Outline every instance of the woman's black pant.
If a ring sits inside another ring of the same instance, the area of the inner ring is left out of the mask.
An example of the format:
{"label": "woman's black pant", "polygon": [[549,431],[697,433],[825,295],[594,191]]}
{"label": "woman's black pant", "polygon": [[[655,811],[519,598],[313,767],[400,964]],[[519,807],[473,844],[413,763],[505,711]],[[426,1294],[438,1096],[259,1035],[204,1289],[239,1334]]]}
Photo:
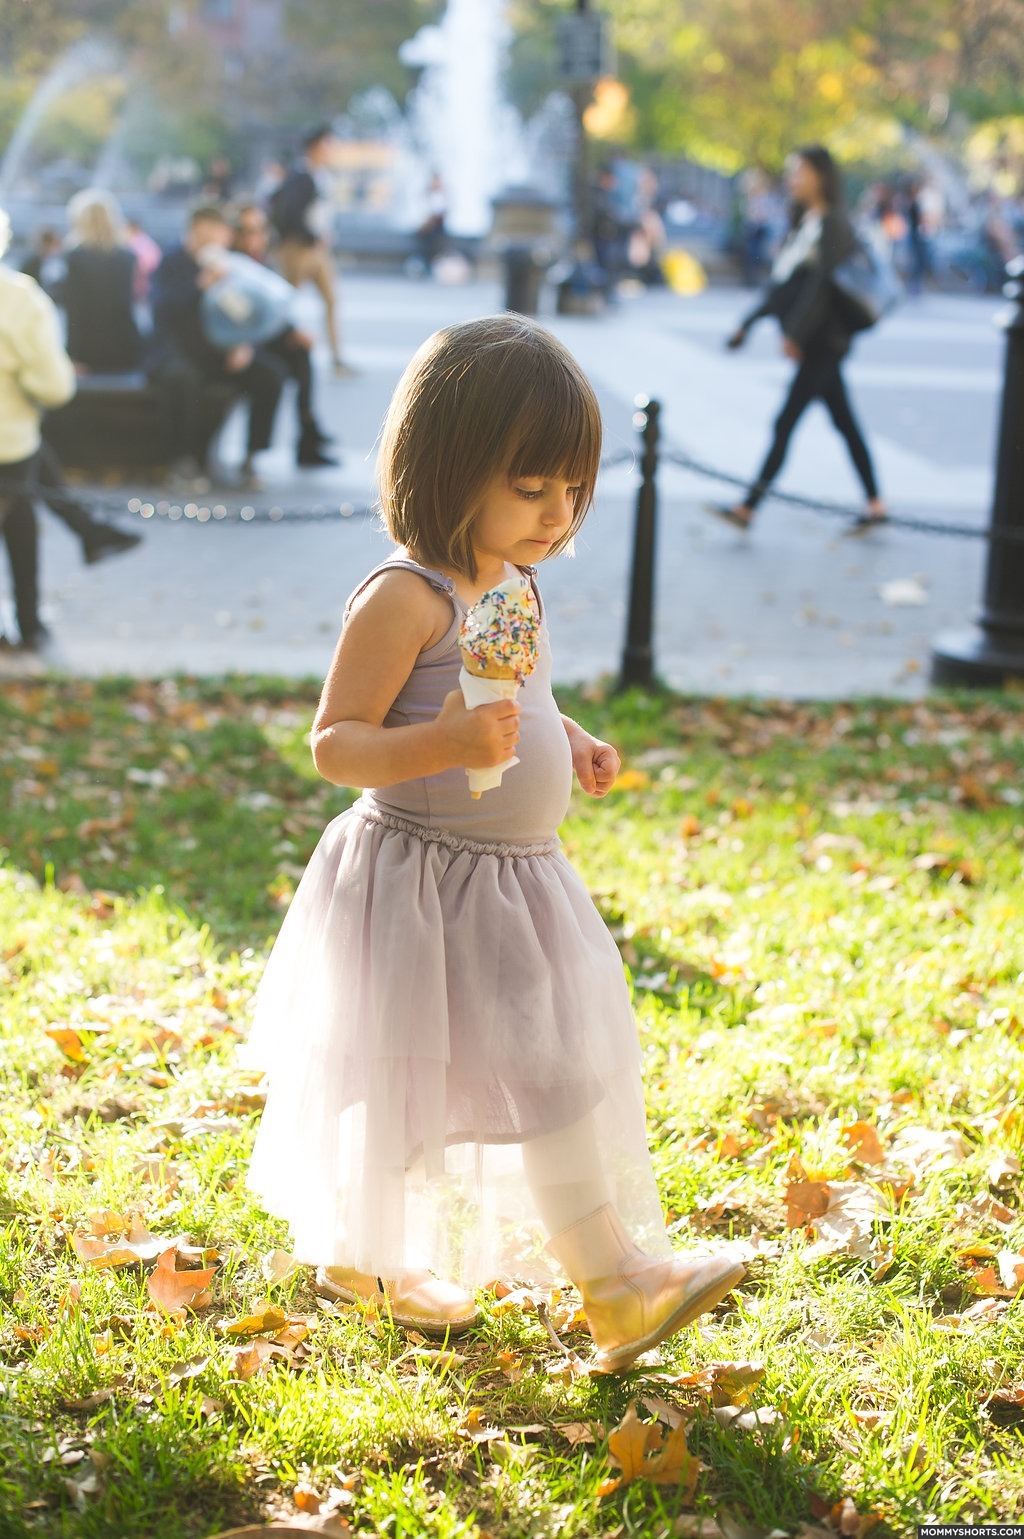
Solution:
{"label": "woman's black pant", "polygon": [[850,403],[841,371],[841,356],[830,349],[807,353],[794,375],[784,404],[775,422],[773,440],[768,453],[745,499],[745,504],[752,509],[756,507],[782,467],[793,432],[806,409],[816,399],[821,400],[828,410],[836,428],[845,440],[851,458],[869,499],[877,499],[878,491],[871,457]]}
{"label": "woman's black pant", "polygon": [[35,454],[26,460],[10,464],[0,464],[0,524],[10,567],[17,623],[21,639],[27,642],[38,630],[41,623],[38,611],[38,533],[32,494],[36,458]]}

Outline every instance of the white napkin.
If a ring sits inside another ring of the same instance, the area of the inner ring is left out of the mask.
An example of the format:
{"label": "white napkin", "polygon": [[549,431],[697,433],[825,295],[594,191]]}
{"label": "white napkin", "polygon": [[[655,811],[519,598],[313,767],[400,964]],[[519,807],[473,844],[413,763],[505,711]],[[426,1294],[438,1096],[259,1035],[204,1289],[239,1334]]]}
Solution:
{"label": "white napkin", "polygon": [[[467,708],[472,709],[495,700],[514,699],[520,687],[516,679],[495,679],[472,674],[463,667],[460,671],[459,681]],[[467,769],[471,797],[476,799],[485,791],[499,786],[504,772],[519,762],[518,756],[513,756],[501,764],[487,769]]]}

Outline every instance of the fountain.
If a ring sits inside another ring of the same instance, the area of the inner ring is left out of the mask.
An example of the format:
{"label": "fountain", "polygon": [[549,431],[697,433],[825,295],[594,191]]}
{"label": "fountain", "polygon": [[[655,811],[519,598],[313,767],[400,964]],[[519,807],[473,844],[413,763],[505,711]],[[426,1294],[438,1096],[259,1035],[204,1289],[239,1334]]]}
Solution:
{"label": "fountain", "polygon": [[36,88],[0,160],[0,200],[5,200],[15,191],[28,165],[30,148],[38,130],[54,103],[68,92],[89,79],[114,73],[117,69],[117,55],[110,45],[98,39],[86,37],[73,44],[60,58]]}
{"label": "fountain", "polygon": [[491,199],[505,184],[525,180],[528,171],[519,116],[502,98],[501,70],[509,33],[503,0],[450,0],[439,24],[424,27],[399,50],[403,63],[423,70],[407,109],[410,143],[427,176],[436,172],[442,180],[447,204],[446,227],[455,237],[478,237],[491,227]]}

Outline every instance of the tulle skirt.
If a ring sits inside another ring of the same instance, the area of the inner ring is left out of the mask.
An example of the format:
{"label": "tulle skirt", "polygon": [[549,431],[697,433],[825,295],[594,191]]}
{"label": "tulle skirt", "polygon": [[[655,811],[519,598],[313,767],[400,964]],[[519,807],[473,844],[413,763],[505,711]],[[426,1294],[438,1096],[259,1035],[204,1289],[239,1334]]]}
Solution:
{"label": "tulle skirt", "polygon": [[550,1275],[544,1249],[560,1192],[607,1192],[636,1242],[656,1254],[668,1249],[646,1141],[639,1042],[617,948],[557,840],[524,846],[480,843],[389,813],[365,798],[328,826],[301,881],[265,970],[244,1060],[268,1075],[268,1096],[247,1181],[271,1212],[287,1220],[298,1259],[390,1276],[422,1266],[471,1286],[499,1277],[541,1280]]}

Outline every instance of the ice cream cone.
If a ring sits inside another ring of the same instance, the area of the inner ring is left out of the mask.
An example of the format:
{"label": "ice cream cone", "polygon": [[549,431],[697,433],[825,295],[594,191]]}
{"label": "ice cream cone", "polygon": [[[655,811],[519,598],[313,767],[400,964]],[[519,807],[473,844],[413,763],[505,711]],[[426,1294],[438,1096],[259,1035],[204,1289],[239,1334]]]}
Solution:
{"label": "ice cream cone", "polygon": [[[487,592],[468,613],[460,634],[459,647],[463,665],[459,677],[465,703],[471,709],[494,700],[515,698],[522,682],[533,671],[537,657],[539,618],[528,581],[524,578],[514,578]],[[484,791],[500,785],[503,773],[520,761],[515,755],[502,764],[486,770],[467,770],[471,797],[477,799]]]}

